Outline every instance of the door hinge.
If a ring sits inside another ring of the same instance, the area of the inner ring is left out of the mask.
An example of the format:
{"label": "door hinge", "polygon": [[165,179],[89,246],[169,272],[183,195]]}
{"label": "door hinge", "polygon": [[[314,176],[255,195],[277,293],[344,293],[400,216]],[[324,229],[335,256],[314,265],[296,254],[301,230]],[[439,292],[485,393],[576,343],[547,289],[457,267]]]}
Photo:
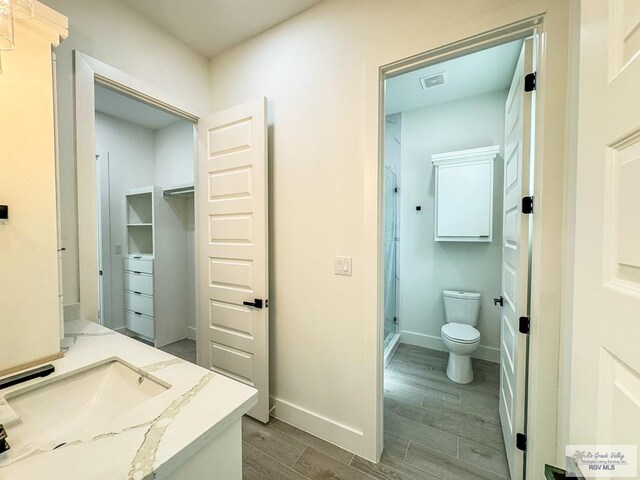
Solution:
{"label": "door hinge", "polygon": [[531,214],[533,213],[534,205],[534,197],[532,196],[522,197],[522,213],[525,214]]}
{"label": "door hinge", "polygon": [[521,316],[523,317],[519,317],[519,332],[523,334],[529,334],[530,332],[530,318],[525,316]]}
{"label": "door hinge", "polygon": [[394,187],[394,192],[397,193],[398,193],[399,190],[398,187]]}
{"label": "door hinge", "polygon": [[522,451],[526,451],[527,445],[527,438],[526,434],[525,434],[520,433],[516,434],[516,448]]}
{"label": "door hinge", "polygon": [[536,72],[533,72],[526,75],[525,74],[524,81],[524,91],[526,92],[530,92],[534,90],[536,90]]}

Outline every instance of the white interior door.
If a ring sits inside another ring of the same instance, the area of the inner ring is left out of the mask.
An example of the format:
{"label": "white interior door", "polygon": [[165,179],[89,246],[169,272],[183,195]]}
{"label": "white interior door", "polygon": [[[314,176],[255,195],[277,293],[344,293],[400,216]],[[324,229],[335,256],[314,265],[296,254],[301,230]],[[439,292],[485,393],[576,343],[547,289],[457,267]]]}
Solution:
{"label": "white interior door", "polygon": [[530,183],[531,120],[532,110],[532,92],[525,92],[524,83],[525,75],[533,71],[533,39],[526,39],[523,45],[508,95],[505,108],[504,195],[502,279],[503,306],[501,310],[500,377],[500,391],[499,410],[511,478],[518,479],[523,477],[523,452],[516,448],[516,435],[524,432],[525,425],[526,347],[526,337],[519,332],[519,318],[527,315],[528,299],[529,217],[522,213],[522,198],[529,195]]}
{"label": "white interior door", "polygon": [[571,377],[570,443],[587,445],[606,444],[640,445],[640,439],[640,283],[640,126],[640,2],[628,0],[582,0],[581,5],[579,119],[576,192],[575,253]]}
{"label": "white interior door", "polygon": [[258,403],[248,414],[265,423],[269,417],[268,288],[268,239],[266,98],[261,98],[212,115],[199,123],[198,211],[199,237],[199,279],[198,364],[255,387],[259,391]]}

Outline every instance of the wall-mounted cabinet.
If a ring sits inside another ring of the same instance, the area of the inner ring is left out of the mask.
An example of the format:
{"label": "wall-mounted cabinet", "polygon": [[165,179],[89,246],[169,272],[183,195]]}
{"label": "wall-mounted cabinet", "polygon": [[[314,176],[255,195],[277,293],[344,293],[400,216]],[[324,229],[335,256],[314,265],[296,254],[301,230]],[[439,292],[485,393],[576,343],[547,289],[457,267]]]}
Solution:
{"label": "wall-mounted cabinet", "polygon": [[435,241],[476,242],[492,242],[493,212],[494,162],[499,152],[499,146],[493,146],[431,155],[431,160],[435,169],[435,210],[434,214],[435,224]]}

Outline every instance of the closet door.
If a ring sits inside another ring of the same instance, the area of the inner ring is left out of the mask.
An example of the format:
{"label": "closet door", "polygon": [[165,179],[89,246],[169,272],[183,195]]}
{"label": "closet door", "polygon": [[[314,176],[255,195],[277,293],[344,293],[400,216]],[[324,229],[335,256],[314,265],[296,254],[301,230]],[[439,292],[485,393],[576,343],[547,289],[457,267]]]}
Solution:
{"label": "closet door", "polygon": [[252,386],[259,390],[258,403],[248,414],[265,423],[269,419],[268,283],[267,149],[266,99],[262,98],[213,114],[199,123],[199,155],[197,204],[199,225],[198,258],[199,275],[198,364]]}

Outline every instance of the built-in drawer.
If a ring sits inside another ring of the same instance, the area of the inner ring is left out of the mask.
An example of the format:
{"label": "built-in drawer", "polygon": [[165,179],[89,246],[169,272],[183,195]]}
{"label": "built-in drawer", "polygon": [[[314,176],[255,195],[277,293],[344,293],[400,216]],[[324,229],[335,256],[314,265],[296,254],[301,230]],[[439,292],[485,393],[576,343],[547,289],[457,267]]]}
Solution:
{"label": "built-in drawer", "polygon": [[141,313],[148,316],[153,317],[154,313],[153,306],[153,296],[146,295],[142,294],[138,294],[130,291],[125,291],[125,309],[135,312]]}
{"label": "built-in drawer", "polygon": [[150,295],[154,295],[153,284],[153,277],[151,274],[147,274],[138,272],[126,271],[125,274],[125,290]]}
{"label": "built-in drawer", "polygon": [[149,339],[154,340],[154,318],[138,312],[138,313],[126,310],[126,328]]}
{"label": "built-in drawer", "polygon": [[126,271],[145,273],[152,274],[153,272],[153,260],[149,259],[132,257],[128,257],[124,259],[124,267]]}

